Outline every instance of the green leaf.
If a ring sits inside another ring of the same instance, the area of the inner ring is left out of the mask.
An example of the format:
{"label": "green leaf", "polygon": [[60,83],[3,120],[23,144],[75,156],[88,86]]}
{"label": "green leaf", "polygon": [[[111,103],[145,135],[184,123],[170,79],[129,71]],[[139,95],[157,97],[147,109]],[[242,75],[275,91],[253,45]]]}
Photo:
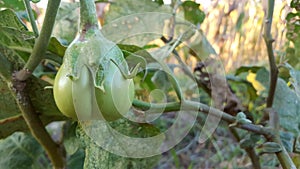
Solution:
{"label": "green leaf", "polygon": [[235,74],[236,76],[242,73],[251,71],[252,73],[256,73],[256,72],[263,67],[260,66],[242,66],[238,68],[235,72]]}
{"label": "green leaf", "polygon": [[25,10],[25,6],[24,5],[23,0],[0,0],[0,9],[3,8],[10,8],[16,10],[16,11]]}
{"label": "green leaf", "polygon": [[76,122],[67,121],[64,125],[63,130],[63,142],[67,155],[67,164],[68,168],[73,169],[82,169],[84,164],[85,154],[83,147],[84,145],[78,138],[76,134],[78,123]]}
{"label": "green leaf", "polygon": [[43,156],[43,149],[33,137],[27,134],[17,132],[3,140],[0,140],[0,164],[1,168],[8,169],[26,169],[35,168],[34,165],[38,168],[44,168],[38,161],[41,156]]}
{"label": "green leaf", "polygon": [[300,97],[300,71],[294,69],[292,66],[287,63],[285,63],[285,67],[289,70],[290,78],[290,80],[289,80],[292,85],[295,92],[299,99]]}
{"label": "green leaf", "polygon": [[252,134],[247,134],[240,142],[240,147],[243,148],[251,148],[255,147],[256,143],[261,139],[261,136],[257,134],[254,134],[250,133]]}
{"label": "green leaf", "polygon": [[159,4],[159,5],[163,5],[164,3],[164,1],[162,0],[155,0],[153,1]]}
{"label": "green leaf", "polygon": [[143,70],[146,70],[147,64],[154,62],[155,62],[155,58],[154,60],[153,58],[150,53],[149,53],[144,49],[135,45],[132,45],[118,44],[118,47],[121,49],[124,56],[129,67],[130,68],[134,68],[139,62],[142,69],[143,67]]}
{"label": "green leaf", "polygon": [[290,4],[291,7],[297,9],[295,10],[300,11],[300,1],[298,0],[292,0]]}
{"label": "green leaf", "polygon": [[8,48],[13,49],[16,54],[26,61],[28,58],[31,51],[33,47],[34,41],[35,38],[33,33],[28,31],[27,29],[17,16],[12,10],[7,9],[5,10],[0,11],[0,21],[1,19],[0,26],[0,45],[2,45]]}
{"label": "green leaf", "polygon": [[[285,81],[280,78],[278,78],[276,89],[276,91],[273,104],[273,108],[278,112],[280,119],[280,126],[286,130],[295,134],[295,136],[299,135],[300,131],[300,101],[298,95],[297,97],[297,93],[288,87]],[[264,92],[268,91],[269,81],[269,75],[268,71],[264,68],[263,68],[258,71],[257,70],[256,80],[258,80],[264,87],[265,85],[266,91]]]}
{"label": "green leaf", "polygon": [[[27,126],[22,118],[17,118],[22,114],[18,106],[16,100],[12,94],[15,91],[10,91],[11,79],[12,72],[20,69],[24,66],[25,62],[13,51],[0,45],[0,108],[1,106],[0,113],[0,138],[3,138],[11,134],[16,131],[26,131],[28,130]],[[37,112],[41,114],[41,118],[45,125],[55,120],[61,120],[66,119],[62,115],[57,108],[53,98],[52,90],[45,90],[44,87],[51,85],[35,77],[33,75],[28,79],[26,89]]]}
{"label": "green leaf", "polygon": [[67,48],[66,46],[62,45],[62,44],[57,38],[53,37],[51,37],[50,40],[48,47],[48,51],[52,52],[52,53],[57,55],[63,57]]}
{"label": "green leaf", "polygon": [[295,140],[294,134],[290,132],[280,131],[280,138],[282,142],[283,145],[288,152],[293,152],[294,138]]}
{"label": "green leaf", "polygon": [[64,141],[63,143],[65,147],[67,154],[72,155],[78,151],[78,149],[82,146],[79,139],[76,136],[76,131],[78,123],[74,122],[75,123],[67,122],[64,126]]}
{"label": "green leaf", "polygon": [[210,56],[211,55],[217,55],[216,51],[215,50],[205,36],[202,32],[197,32],[192,38],[193,40],[191,44],[189,44],[190,49],[190,53],[195,56],[200,60],[204,60]]}
{"label": "green leaf", "polygon": [[154,75],[158,70],[159,69],[147,69],[147,73],[145,76],[145,73],[141,72],[136,75],[138,76],[134,79],[135,81],[135,88],[138,88],[135,90],[137,90],[136,94],[138,95],[138,91],[140,90],[143,91],[143,89],[147,91],[151,91],[155,89],[157,89],[156,85],[153,83],[152,78]]}
{"label": "green leaf", "polygon": [[[149,169],[153,167],[157,163],[160,158],[159,155],[153,157],[143,158],[142,159],[136,158],[132,158],[122,157],[109,152],[103,149],[99,146],[95,144],[94,140],[89,137],[81,127],[77,127],[77,131],[79,139],[85,144],[85,152],[86,156],[84,164],[84,168],[93,169],[107,169],[119,168],[117,169],[138,168]],[[128,136],[133,137],[137,137],[141,138],[150,137],[156,135],[160,131],[150,124],[141,124],[132,122],[126,119],[120,119],[109,124],[112,128],[121,133]],[[93,130],[97,130],[98,126],[97,127],[97,123],[94,119],[93,121],[87,123],[92,123]],[[103,137],[101,132],[97,132],[99,137],[99,138]],[[101,127],[101,130],[108,130],[108,127]],[[86,127],[88,127],[84,124],[80,124]],[[112,139],[118,139],[117,137]]]}
{"label": "green leaf", "polygon": [[266,142],[260,146],[262,154],[263,153],[276,153],[282,151],[282,148],[280,144],[273,142]]}
{"label": "green leaf", "polygon": [[185,19],[196,25],[199,24],[200,24],[204,21],[205,17],[205,13],[199,9],[200,5],[193,1],[186,1],[182,3],[182,6],[184,10],[184,15]]}
{"label": "green leaf", "polygon": [[[52,90],[45,90],[44,87],[50,85],[42,80],[32,77],[26,82],[31,85],[28,85],[26,89],[28,92],[32,102],[37,112],[41,114],[41,118],[45,125],[53,121],[64,120],[66,119],[59,111],[56,106],[53,97]],[[15,99],[11,93],[10,89],[7,85],[9,83],[0,77],[0,108],[1,106],[0,113],[0,120],[4,122],[0,124],[0,138],[6,137],[16,131],[26,131],[28,130],[27,126],[22,118],[18,118],[15,120],[10,120],[16,117],[21,115],[21,111],[19,110]],[[1,71],[0,74],[1,76]]]}
{"label": "green leaf", "polygon": [[73,154],[74,155],[68,156],[67,161],[67,168],[72,169],[83,169],[84,164],[85,154],[84,150],[80,149]]}

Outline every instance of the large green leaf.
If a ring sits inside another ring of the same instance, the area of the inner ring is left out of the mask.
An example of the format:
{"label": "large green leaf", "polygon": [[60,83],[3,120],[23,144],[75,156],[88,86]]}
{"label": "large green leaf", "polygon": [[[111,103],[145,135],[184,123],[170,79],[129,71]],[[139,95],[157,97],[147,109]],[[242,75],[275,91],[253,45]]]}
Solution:
{"label": "large green leaf", "polygon": [[44,155],[43,150],[42,148],[32,136],[19,132],[14,133],[14,134],[3,140],[0,140],[0,164],[1,168],[6,169],[26,169],[41,168],[45,168],[45,167],[42,163],[41,159]]}
{"label": "large green leaf", "polygon": [[[296,92],[289,88],[286,82],[280,78],[278,78],[274,100],[273,107],[278,113],[280,117],[280,126],[283,128],[287,131],[292,132],[296,136],[300,134],[300,102],[299,98],[296,93]],[[269,72],[264,68],[257,71],[256,80],[258,80],[261,84],[265,86],[266,90],[268,90],[269,82]]]}

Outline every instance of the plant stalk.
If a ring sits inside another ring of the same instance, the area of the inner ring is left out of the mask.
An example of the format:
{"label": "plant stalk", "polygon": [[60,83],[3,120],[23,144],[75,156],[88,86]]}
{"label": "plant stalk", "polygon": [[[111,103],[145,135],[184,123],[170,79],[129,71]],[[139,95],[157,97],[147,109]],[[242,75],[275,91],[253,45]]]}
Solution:
{"label": "plant stalk", "polygon": [[28,0],[24,0],[24,2],[28,16],[29,16],[29,20],[31,24],[32,28],[36,38],[39,36],[39,32],[37,27],[34,15],[32,9],[30,5],[30,1]]}
{"label": "plant stalk", "polygon": [[282,151],[276,153],[277,157],[280,162],[280,163],[284,169],[296,169],[296,167],[286,150],[281,141],[278,128],[279,124],[279,117],[277,111],[273,111],[272,108],[273,102],[275,95],[276,88],[278,76],[278,69],[276,63],[272,43],[273,45],[274,39],[272,38],[271,31],[274,8],[274,0],[268,0],[268,5],[265,23],[264,26],[264,39],[267,49],[270,68],[270,78],[269,83],[270,83],[269,87],[269,91],[267,99],[267,108],[270,109],[269,112],[269,122],[272,128],[275,132],[273,136],[274,137],[266,138],[269,140],[273,142],[275,142],[281,145],[282,149]]}
{"label": "plant stalk", "polygon": [[13,75],[12,84],[9,84],[10,90],[15,99],[24,119],[31,133],[38,142],[42,145],[50,159],[55,169],[61,169],[65,168],[65,157],[64,148],[54,142],[49,134],[46,130],[43,124],[35,110],[30,98],[27,92],[26,91],[26,83],[27,82],[23,81],[24,82],[17,80]]}
{"label": "plant stalk", "polygon": [[80,33],[81,35],[85,33],[88,29],[93,28],[99,29],[100,25],[98,24],[98,20],[97,16],[95,3],[94,0],[80,0],[80,29],[79,27]]}
{"label": "plant stalk", "polygon": [[30,77],[30,76],[34,70],[38,65],[44,57],[45,53],[47,49],[52,32],[55,21],[56,16],[60,3],[61,0],[49,0],[48,3],[44,21],[42,27],[41,32],[34,46],[33,50],[29,59],[25,65],[23,69],[16,73],[16,77],[18,81],[23,81]]}
{"label": "plant stalk", "polygon": [[[261,169],[261,165],[259,161],[260,161],[259,157],[256,152],[254,148],[252,147],[244,147],[246,148],[242,148],[244,149],[251,160],[253,168],[254,169]],[[232,134],[236,139],[239,143],[241,140],[241,139],[239,135],[237,130],[235,128],[231,128],[231,126],[229,129]]]}
{"label": "plant stalk", "polygon": [[[229,123],[233,123],[237,121],[235,117],[220,110],[209,106],[205,104],[193,101],[189,101],[185,100],[181,102],[174,102],[163,104],[149,103],[141,101],[135,99],[134,101],[133,99],[133,106],[141,110],[145,111],[150,109],[151,107],[152,112],[148,112],[148,113],[152,113],[159,112],[164,108],[164,113],[182,110],[189,111],[197,111],[202,112],[207,114],[211,113],[213,115],[217,117],[221,117],[222,119],[223,120]],[[238,124],[236,127],[249,131],[259,134],[263,135],[268,138],[274,136],[274,131],[271,129],[264,127],[260,125],[250,124]]]}
{"label": "plant stalk", "polygon": [[270,83],[269,91],[267,99],[267,108],[268,108],[272,107],[275,94],[276,87],[277,83],[278,69],[276,63],[273,49],[272,45],[274,41],[271,34],[272,21],[274,9],[274,0],[268,0],[268,5],[267,16],[265,21],[264,30],[264,39],[267,49],[268,57],[270,68],[270,76],[269,85]]}

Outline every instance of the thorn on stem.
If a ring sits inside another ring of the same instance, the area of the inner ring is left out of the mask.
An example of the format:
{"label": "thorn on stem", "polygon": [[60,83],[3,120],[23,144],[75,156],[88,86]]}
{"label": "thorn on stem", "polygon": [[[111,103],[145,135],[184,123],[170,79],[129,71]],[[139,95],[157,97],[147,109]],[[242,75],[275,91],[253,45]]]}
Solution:
{"label": "thorn on stem", "polygon": [[265,19],[265,23],[268,24],[270,22],[269,19]]}

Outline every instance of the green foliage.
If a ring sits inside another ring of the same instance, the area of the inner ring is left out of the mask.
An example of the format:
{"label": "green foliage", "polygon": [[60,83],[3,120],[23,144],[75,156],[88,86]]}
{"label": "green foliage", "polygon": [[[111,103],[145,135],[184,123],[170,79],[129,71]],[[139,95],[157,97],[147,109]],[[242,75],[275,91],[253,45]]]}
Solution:
{"label": "green foliage", "polygon": [[261,136],[260,135],[249,133],[251,134],[247,134],[240,142],[240,147],[243,148],[251,148],[255,147],[257,143],[261,138]]}
{"label": "green foliage", "polygon": [[[135,158],[128,158],[119,156],[109,152],[103,149],[98,145],[94,141],[91,137],[88,136],[79,124],[76,129],[76,136],[72,134],[73,140],[80,140],[80,143],[76,144],[78,148],[85,148],[85,154],[84,169],[104,169],[117,168],[121,169],[132,168],[144,168],[142,169],[152,168],[156,164],[160,157],[161,156],[157,156],[146,158],[141,159]],[[106,125],[111,125],[114,129],[126,135],[133,137],[150,137],[155,135],[159,133],[158,129],[154,128],[152,125],[146,124],[136,124],[126,119],[122,119],[111,123]],[[70,146],[76,149],[73,142],[69,141],[64,143],[67,147]],[[74,131],[76,124],[71,125],[72,131]],[[103,137],[102,136],[100,131],[99,138]],[[105,131],[105,128],[100,129]],[[70,134],[68,139],[71,139]]]}
{"label": "green foliage", "polygon": [[[299,102],[299,98],[295,92],[287,86],[287,83],[283,80],[279,78],[277,84],[273,107],[278,113],[280,117],[280,126],[288,131],[293,132],[297,136],[300,132],[300,118],[299,113],[300,115]],[[267,70],[266,69],[262,69],[257,72],[257,74],[256,79],[262,84],[265,86],[266,90],[268,90],[268,86],[269,82],[268,80],[269,74]]]}
{"label": "green foliage", "polygon": [[116,1],[113,3],[112,3],[109,11],[105,16],[105,21],[108,23],[123,16],[127,16],[128,15],[137,13],[142,12],[164,12],[164,6],[162,6],[158,3],[152,1],[146,0],[123,0],[121,1]]}
{"label": "green foliage", "polygon": [[193,55],[200,60],[203,60],[207,58],[211,55],[215,55],[217,54],[215,50],[207,39],[204,34],[200,31],[201,32],[198,32],[193,36],[193,40],[189,46],[190,47],[189,52]]}
{"label": "green foliage", "polygon": [[[23,169],[30,169],[45,168],[45,167],[42,162],[41,158],[46,158],[42,156],[44,156],[42,147],[39,145],[33,137],[27,134],[17,132],[3,140],[0,140],[0,150],[1,148],[0,155],[0,164],[1,168],[12,169],[12,168]],[[46,162],[47,164],[47,161],[43,161]]]}
{"label": "green foliage", "polygon": [[[188,60],[192,54],[199,62],[210,56],[218,54],[201,31],[193,33],[203,21],[206,15],[195,1],[174,2],[169,6],[164,5],[162,0],[124,0],[111,2],[109,10],[105,15],[105,24],[102,30],[104,36],[118,44],[128,64],[129,70],[140,63],[140,71],[134,79],[137,97],[147,101],[150,91],[161,88],[168,96],[167,101],[177,101],[175,97],[171,97],[170,91],[174,91],[174,83],[178,83],[185,87],[193,88],[183,75],[178,73],[175,80],[167,73],[174,74],[174,69],[183,66],[177,63],[171,64],[165,64],[170,58],[170,54],[174,51],[183,54],[182,58]],[[10,88],[12,72],[21,69],[30,56],[35,40],[34,34],[28,30],[11,8],[21,13],[25,9],[22,0],[0,0],[0,8],[5,10],[0,11],[0,138],[7,138],[0,141],[0,168],[50,168],[50,164],[41,147],[30,135],[15,131],[28,131],[14,97]],[[289,41],[286,51],[288,63],[281,64],[288,73],[283,80],[279,77],[273,107],[280,115],[280,136],[284,146],[289,152],[300,153],[300,97],[300,72],[292,67],[299,68],[300,40],[299,32],[300,6],[299,0],[292,0],[290,6],[295,10],[286,16],[287,26],[287,37]],[[89,169],[114,168],[151,168],[158,163],[160,156],[138,159],[121,157],[105,150],[97,144],[89,136],[83,128],[87,127],[85,121],[79,124],[67,122],[64,129],[63,140],[67,155],[67,168],[78,169],[85,168]],[[256,66],[242,66],[236,70],[234,75],[228,76],[230,88],[242,102],[249,112],[241,112],[237,114],[235,125],[261,122],[269,84],[269,73],[264,67]],[[67,3],[61,5],[56,21],[56,26],[53,33],[56,38],[52,37],[45,57],[55,62],[56,66],[62,63],[62,58],[65,54],[66,47],[74,38],[77,32],[78,12],[78,3]],[[45,124],[59,120],[66,120],[59,112],[53,101],[52,91],[44,89],[49,83],[32,76],[28,81],[27,90],[35,108]],[[127,136],[143,138],[155,136],[161,131],[151,124],[132,122],[126,119],[121,119],[113,122],[107,123],[111,128]],[[241,132],[243,136],[240,144],[240,148],[258,148],[260,153],[275,153],[281,151],[281,145],[271,142],[262,143],[262,136],[250,133],[245,134]],[[152,40],[158,40],[162,36],[154,34],[173,25],[163,23],[173,17],[172,7],[179,5],[178,16],[184,16],[184,20],[176,18],[176,25],[171,42],[152,44]],[[180,156],[174,147],[170,153],[177,169],[184,165],[181,161],[185,156]],[[243,22],[249,16],[242,12],[237,17],[235,29],[241,33],[244,27]],[[230,144],[229,149],[235,151],[229,159],[237,158],[239,162],[241,150]],[[134,37],[123,37],[132,32],[138,33],[141,28],[148,31],[149,35],[138,35]],[[209,103],[210,99],[208,95],[203,94],[204,90],[200,89],[202,102]],[[37,76],[46,75],[42,65],[33,74]],[[128,18],[122,16],[148,12],[147,17],[140,16]],[[189,50],[175,44],[180,41],[188,42]],[[193,31],[181,33],[186,30],[184,26],[193,27]],[[162,101],[161,95],[157,94],[154,102]],[[251,82],[248,78],[249,74],[257,76]],[[194,162],[183,167],[192,168]],[[97,133],[99,138],[104,137],[101,132]],[[94,47],[98,48],[100,43],[96,42]],[[57,68],[50,64],[53,72]],[[262,90],[258,90],[257,85],[261,85]],[[91,50],[84,50],[84,55]],[[218,145],[214,145],[218,152],[219,153]],[[253,115],[250,121],[248,114]],[[32,0],[34,4],[40,0]],[[109,2],[100,0],[94,2]],[[238,166],[236,163],[228,166]],[[169,119],[167,114],[163,118]],[[108,130],[104,126],[101,130]],[[204,145],[197,145],[196,149]],[[199,161],[198,157],[193,161]],[[213,136],[218,137],[219,133]],[[191,23],[186,25],[187,21]],[[223,160],[228,158],[219,158]]]}
{"label": "green foliage", "polygon": [[25,10],[25,6],[24,5],[23,0],[0,0],[0,8],[9,8],[17,10]]}
{"label": "green foliage", "polygon": [[[300,118],[298,118],[300,113],[299,108],[299,89],[300,89],[299,85],[300,75],[299,71],[294,69],[287,63],[283,65],[289,72],[290,76],[289,83],[292,86],[288,86],[287,82],[280,78],[278,79],[274,101],[273,107],[278,113],[280,117],[280,126],[284,130],[280,132],[281,138],[286,149],[290,152],[294,151],[294,144],[297,137],[300,133]],[[269,72],[264,67],[252,66],[243,66],[237,69],[235,74],[239,77],[243,77],[244,76],[244,80],[236,78],[229,78],[235,83],[239,81],[242,84],[247,84],[250,82],[251,86],[255,86],[259,83],[264,86],[264,90],[255,97],[252,101],[256,104],[262,104],[259,102],[255,102],[260,100],[263,101],[267,95],[268,88],[269,84]],[[249,76],[249,72],[256,74],[255,81],[243,81],[246,80],[245,76]],[[242,145],[250,145],[246,139],[246,142],[242,141]],[[255,105],[257,110],[259,105]],[[240,98],[245,99],[245,96]],[[259,120],[261,117],[258,117]]]}
{"label": "green foliage", "polygon": [[236,76],[242,73],[252,71],[250,72],[255,73],[263,67],[260,66],[242,66],[238,68],[235,72],[235,74]]}
{"label": "green foliage", "polygon": [[71,42],[75,37],[78,32],[78,27],[79,11],[78,13],[79,4],[78,2],[74,3],[69,3],[61,2],[60,9],[59,7],[58,13],[56,19],[55,25],[53,31],[53,36],[57,38],[61,42],[65,45],[67,45],[71,43]]}
{"label": "green foliage", "polygon": [[282,151],[282,146],[281,148],[280,144],[273,142],[265,142],[264,144],[260,145],[260,148],[259,146],[261,153],[274,153]]}
{"label": "green foliage", "polygon": [[2,45],[6,47],[14,50],[13,52],[20,56],[23,60],[27,60],[29,56],[28,51],[31,51],[34,41],[34,34],[31,32],[29,32],[22,22],[11,9],[7,9],[5,10],[0,11],[0,21],[1,19],[0,28],[0,45]]}
{"label": "green foliage", "polygon": [[159,4],[159,5],[163,5],[164,3],[164,1],[162,0],[155,0],[153,1]]}
{"label": "green foliage", "polygon": [[[28,31],[12,10],[7,9],[0,12],[0,17],[4,22],[0,23],[1,34],[0,37],[0,89],[1,87],[0,94],[0,108],[0,119],[8,122],[0,124],[0,138],[6,137],[16,131],[27,131],[27,126],[22,118],[18,118],[14,121],[10,121],[11,117],[13,119],[21,114],[16,102],[16,98],[14,98],[11,90],[9,86],[11,85],[11,76],[14,71],[21,69],[24,65],[29,56],[29,52],[32,48],[34,40],[33,33]],[[42,114],[41,118],[45,124],[46,124],[54,120],[60,120],[65,119],[61,115],[56,106],[53,99],[52,91],[43,89],[50,84],[35,77],[31,77],[28,81],[29,84],[26,88],[34,105],[35,105],[36,110]],[[58,46],[55,44],[51,46]]]}
{"label": "green foliage", "polygon": [[192,22],[190,23],[196,24],[194,25],[200,24],[204,21],[205,15],[205,13],[199,9],[200,5],[193,1],[185,1],[181,4],[184,10],[184,16],[186,20]]}
{"label": "green foliage", "polygon": [[293,152],[294,150],[294,143],[295,139],[294,134],[290,133],[292,132],[287,132],[281,131],[280,133],[280,137],[284,146],[288,152]]}
{"label": "green foliage", "polygon": [[300,33],[300,27],[299,23],[300,19],[300,4],[299,0],[292,0],[290,6],[293,8],[295,8],[295,12],[291,12],[287,14],[286,18],[287,24],[287,31],[286,35],[287,39],[294,45],[288,45],[286,50],[287,56],[288,60],[289,58],[289,62],[292,66],[296,66],[299,67],[299,57],[298,57],[300,54],[300,36],[299,31]]}
{"label": "green foliage", "polygon": [[79,149],[79,150],[70,156],[68,156],[67,161],[67,168],[74,169],[82,169],[84,165],[85,153],[83,149]]}
{"label": "green foliage", "polygon": [[61,57],[63,57],[65,53],[67,47],[61,44],[57,38],[53,37],[51,37],[48,47],[49,52],[50,52],[57,55]]}

